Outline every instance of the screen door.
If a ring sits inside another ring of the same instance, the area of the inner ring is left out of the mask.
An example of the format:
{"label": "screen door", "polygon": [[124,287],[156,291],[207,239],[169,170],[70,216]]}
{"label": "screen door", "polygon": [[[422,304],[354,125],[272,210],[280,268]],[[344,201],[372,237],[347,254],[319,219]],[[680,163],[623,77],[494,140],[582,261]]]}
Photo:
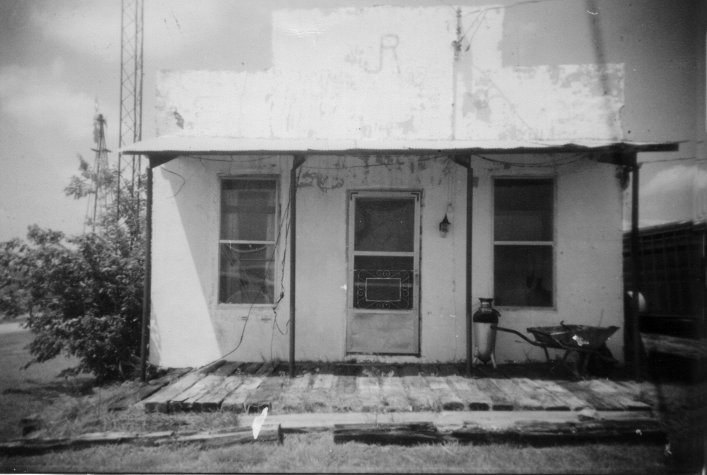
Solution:
{"label": "screen door", "polygon": [[347,352],[353,353],[419,354],[419,233],[420,195],[416,192],[352,192],[350,196],[349,223],[349,269],[347,335]]}

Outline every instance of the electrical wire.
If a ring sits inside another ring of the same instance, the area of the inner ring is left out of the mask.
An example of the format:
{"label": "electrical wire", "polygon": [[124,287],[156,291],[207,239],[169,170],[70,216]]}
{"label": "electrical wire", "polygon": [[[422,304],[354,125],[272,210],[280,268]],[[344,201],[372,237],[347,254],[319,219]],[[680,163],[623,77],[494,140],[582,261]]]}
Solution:
{"label": "electrical wire", "polygon": [[583,160],[584,152],[576,152],[568,157],[561,159],[555,159],[553,158],[545,162],[529,163],[521,162],[517,162],[495,159],[479,154],[474,154],[474,156],[486,161],[499,165],[526,168],[546,168],[564,166],[576,163]]}
{"label": "electrical wire", "polygon": [[707,161],[707,158],[687,157],[679,157],[677,158],[671,158],[652,160],[647,160],[639,162],[641,166],[642,165],[647,165],[655,163],[677,162],[680,161],[694,161],[696,162]]}
{"label": "electrical wire", "polygon": [[178,177],[182,180],[182,182],[177,190],[170,198],[173,198],[177,196],[182,190],[186,182],[186,179],[182,175],[167,168],[163,166],[162,169],[167,172],[177,176]]}
{"label": "electrical wire", "polygon": [[[370,164],[354,165],[343,167],[327,167],[323,166],[303,165],[299,168],[305,168],[309,170],[334,170],[367,168],[386,167],[394,166],[398,165],[402,166],[405,163],[376,163],[374,164]],[[441,154],[428,155],[418,158],[417,163],[421,162],[433,160],[440,158],[447,158],[449,154],[443,154],[439,153]]]}
{"label": "electrical wire", "polygon": [[[271,333],[270,354],[272,359],[274,335],[276,329],[282,335],[288,334],[281,329],[277,321],[277,311],[279,306],[285,295],[284,282],[284,268],[287,255],[287,247],[286,243],[290,228],[290,222],[289,218],[291,207],[291,200],[289,197],[278,227],[278,234],[275,241],[273,252],[275,254],[284,241],[283,255],[281,263],[280,292],[278,298],[273,305],[273,323]],[[252,302],[247,313],[245,320],[238,342],[235,347],[223,355],[201,366],[203,368],[224,359],[237,351],[242,344],[247,326],[256,302]],[[297,186],[302,171],[300,166],[294,185]],[[290,321],[289,318],[284,327],[288,329]]]}

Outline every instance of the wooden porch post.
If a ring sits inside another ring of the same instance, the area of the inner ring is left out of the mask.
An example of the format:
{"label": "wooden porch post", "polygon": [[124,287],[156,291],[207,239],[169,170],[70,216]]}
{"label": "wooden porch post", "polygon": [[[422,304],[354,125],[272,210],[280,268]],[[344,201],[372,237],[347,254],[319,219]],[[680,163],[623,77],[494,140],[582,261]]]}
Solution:
{"label": "wooden porch post", "polygon": [[290,172],[289,196],[290,210],[290,274],[289,317],[289,377],[295,378],[295,326],[296,321],[295,317],[296,299],[296,216],[297,168],[302,165],[306,157],[303,155],[294,155],[293,162]]}
{"label": "wooden porch post", "polygon": [[639,166],[637,160],[637,155],[634,151],[628,158],[630,162],[631,172],[632,195],[630,244],[631,252],[632,294],[631,298],[630,315],[628,323],[630,328],[626,329],[630,332],[629,341],[631,346],[630,350],[631,362],[634,379],[641,380],[640,344],[641,346],[639,323],[639,293],[641,286],[641,265],[639,253],[640,249],[639,230]]}
{"label": "wooden porch post", "polygon": [[474,176],[473,169],[471,165],[471,157],[468,157],[467,170],[467,189],[466,212],[466,311],[467,347],[466,371],[468,376],[471,376],[473,371],[473,330],[472,307],[472,254],[473,232],[473,184]]}
{"label": "wooden porch post", "polygon": [[143,292],[143,303],[141,329],[140,358],[141,380],[146,382],[147,374],[147,365],[149,334],[149,327],[151,300],[151,265],[152,243],[152,218],[153,196],[153,162],[152,157],[148,157],[146,191],[145,244],[145,270]]}
{"label": "wooden porch post", "polygon": [[465,270],[466,276],[466,338],[467,342],[466,347],[466,374],[471,377],[473,370],[473,331],[472,308],[472,255],[473,233],[473,199],[474,175],[471,160],[471,156],[462,157],[454,156],[453,161],[466,169],[467,192],[466,201],[466,266]]}

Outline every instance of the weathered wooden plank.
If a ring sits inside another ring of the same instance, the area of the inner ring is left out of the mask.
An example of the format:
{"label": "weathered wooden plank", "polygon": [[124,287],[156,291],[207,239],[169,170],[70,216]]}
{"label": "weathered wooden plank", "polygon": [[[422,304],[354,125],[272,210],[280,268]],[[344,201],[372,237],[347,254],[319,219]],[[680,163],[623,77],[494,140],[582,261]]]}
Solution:
{"label": "weathered wooden plank", "polygon": [[243,365],[241,369],[242,372],[247,375],[251,375],[254,376],[257,371],[263,366],[263,362],[251,362]]}
{"label": "weathered wooden plank", "polygon": [[542,406],[544,410],[559,410],[570,411],[570,405],[556,397],[550,392],[545,389],[546,384],[550,381],[533,380],[526,378],[518,378],[513,380],[525,391],[526,391],[529,397],[539,402]]}
{"label": "weathered wooden plank", "polygon": [[141,385],[134,391],[116,399],[109,404],[108,409],[110,411],[117,411],[124,410],[133,405],[145,399],[154,394],[172,381],[177,379],[178,375],[171,375],[171,378],[164,377],[153,380]]}
{"label": "weathered wooden plank", "polygon": [[464,410],[465,406],[464,403],[454,391],[447,383],[444,377],[432,376],[426,376],[425,378],[429,385],[431,390],[437,393],[443,409],[446,410],[455,411]]}
{"label": "weathered wooden plank", "polygon": [[623,406],[612,399],[612,397],[593,390],[589,385],[590,381],[559,381],[558,384],[565,388],[577,397],[587,402],[594,409],[602,411],[623,411]]}
{"label": "weathered wooden plank", "polygon": [[415,365],[411,364],[409,365],[403,365],[400,369],[399,374],[401,377],[412,376],[418,376],[420,373],[420,369],[418,365]]}
{"label": "weathered wooden plank", "polygon": [[151,412],[155,411],[162,412],[167,412],[169,409],[169,401],[193,385],[206,375],[196,372],[190,372],[180,378],[173,383],[163,388],[143,401],[143,404],[146,411]]}
{"label": "weathered wooden plank", "polygon": [[215,370],[212,374],[220,376],[229,376],[235,373],[239,367],[243,365],[243,363],[237,362],[226,362]]}
{"label": "weathered wooden plank", "polygon": [[238,444],[271,442],[282,443],[283,437],[280,425],[265,424],[260,430],[256,438],[253,433],[252,429],[244,429],[214,432],[200,433],[180,436],[178,435],[169,440],[165,440],[165,442],[176,443],[196,443],[203,447],[220,447]]}
{"label": "weathered wooden plank", "polygon": [[569,408],[569,410],[576,411],[591,407],[589,403],[573,394],[565,388],[552,381],[543,381],[543,388],[550,393],[565,406]]}
{"label": "weathered wooden plank", "polygon": [[306,411],[315,412],[330,411],[335,399],[335,392],[334,388],[339,376],[328,373],[320,373],[313,376],[312,384],[310,390],[305,394],[304,401]]}
{"label": "weathered wooden plank", "polygon": [[338,444],[355,441],[356,442],[380,445],[411,445],[437,443],[441,443],[445,440],[432,423],[418,423],[414,424],[360,424],[334,425],[333,436],[334,442]]}
{"label": "weathered wooden plank", "polygon": [[638,381],[613,381],[611,383],[620,387],[624,395],[634,401],[645,403],[652,408],[656,408],[658,405],[658,399],[657,386],[653,384],[637,382]]}
{"label": "weathered wooden plank", "polygon": [[270,375],[274,370],[274,364],[271,362],[266,362],[255,372],[254,376],[259,377],[259,376],[266,377]]}
{"label": "weathered wooden plank", "polygon": [[212,373],[220,367],[226,364],[226,360],[217,360],[199,369],[199,373],[200,372],[206,375],[207,375]]}
{"label": "weathered wooden plank", "polygon": [[505,395],[505,397],[512,401],[516,410],[544,410],[542,403],[532,398],[528,392],[518,385],[515,379],[493,379],[493,384],[497,386],[501,392]]}
{"label": "weathered wooden plank", "polygon": [[362,405],[357,395],[356,378],[355,376],[339,376],[336,382],[335,391],[336,397],[332,398],[331,405],[333,410],[338,411],[362,411]]}
{"label": "weathered wooden plank", "polygon": [[290,380],[285,386],[281,397],[275,404],[274,409],[276,408],[285,412],[303,412],[304,410],[305,393],[308,392],[312,382],[313,377],[311,373],[305,373],[302,375],[297,377],[293,380]]}
{"label": "weathered wooden plank", "polygon": [[195,400],[192,404],[192,410],[199,411],[211,411],[218,410],[221,406],[222,401],[242,383],[243,379],[239,376],[227,376],[222,378],[221,383],[213,387],[201,397]]}
{"label": "weathered wooden plank", "polygon": [[491,402],[491,409],[495,411],[510,411],[514,409],[514,402],[502,391],[494,384],[492,379],[484,378],[480,378],[478,379],[472,379],[475,385]]}
{"label": "weathered wooden plank", "polygon": [[238,387],[225,398],[224,399],[221,404],[221,410],[228,411],[241,412],[245,411],[245,403],[248,396],[254,390],[263,382],[264,378],[251,376],[246,376]]}
{"label": "weathered wooden plank", "polygon": [[690,359],[699,360],[707,359],[707,339],[689,339],[665,335],[642,333],[641,336],[643,342],[648,353],[661,353],[675,355]]}
{"label": "weathered wooden plank", "polygon": [[338,376],[331,374],[317,374],[314,378],[312,385],[312,390],[330,390],[334,385]]}
{"label": "weathered wooden plank", "polygon": [[412,411],[412,406],[406,394],[405,389],[399,377],[384,377],[382,380],[381,389],[383,397],[383,404],[386,411],[396,412],[405,411]]}
{"label": "weathered wooden plank", "polygon": [[204,396],[210,391],[221,384],[225,378],[221,376],[217,376],[213,374],[208,374],[185,391],[170,401],[170,406],[172,410],[192,410],[195,402],[200,398]]}
{"label": "weathered wooden plank", "polygon": [[660,424],[655,420],[641,420],[613,421],[608,420],[592,421],[564,422],[559,423],[537,420],[518,422],[502,429],[496,429],[473,423],[467,423],[460,429],[453,430],[450,435],[461,442],[482,443],[506,443],[510,442],[528,444],[535,446],[542,446],[564,444],[611,442],[665,443],[666,435]]}
{"label": "weathered wooden plank", "polygon": [[383,405],[382,403],[381,390],[377,377],[356,377],[357,394],[361,401],[361,407],[364,412],[377,412],[381,410]]}
{"label": "weathered wooden plank", "polygon": [[405,376],[401,378],[405,389],[414,411],[441,410],[442,406],[440,401],[436,394],[432,391],[424,377],[419,375]]}
{"label": "weathered wooden plank", "polygon": [[650,410],[651,406],[643,402],[636,400],[631,396],[626,394],[625,388],[610,381],[606,380],[590,380],[590,388],[593,390],[609,396],[615,398],[616,402],[625,410]]}
{"label": "weathered wooden plank", "polygon": [[491,399],[485,393],[480,390],[476,384],[476,380],[473,380],[459,376],[448,376],[446,380],[449,386],[453,389],[469,410],[481,410],[483,411],[490,410],[492,403]]}
{"label": "weathered wooden plank", "polygon": [[285,381],[282,377],[276,376],[265,377],[263,382],[253,391],[249,393],[244,402],[245,412],[259,412],[266,407],[270,408],[275,400],[279,398]]}
{"label": "weathered wooden plank", "polygon": [[196,443],[203,446],[223,446],[237,444],[259,442],[282,442],[282,430],[280,426],[275,424],[266,424],[261,429],[256,439],[251,428],[238,428],[216,432],[202,432],[186,434],[181,434],[170,431],[164,431],[143,433],[133,432],[117,432],[89,433],[70,438],[53,439],[39,438],[23,439],[0,443],[0,455],[24,455],[41,453],[72,448],[83,448],[101,445],[131,443],[137,445],[145,444],[156,445],[161,445],[173,443]]}

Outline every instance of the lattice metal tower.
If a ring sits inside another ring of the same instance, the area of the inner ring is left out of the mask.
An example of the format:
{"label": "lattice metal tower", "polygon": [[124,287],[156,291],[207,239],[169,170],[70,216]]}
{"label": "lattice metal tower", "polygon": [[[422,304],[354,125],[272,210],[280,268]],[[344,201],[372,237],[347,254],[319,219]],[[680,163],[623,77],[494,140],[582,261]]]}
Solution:
{"label": "lattice metal tower", "polygon": [[90,198],[87,206],[92,207],[92,215],[91,226],[94,233],[99,211],[99,206],[102,211],[108,204],[109,196],[109,192],[104,185],[105,180],[104,176],[108,170],[108,153],[111,151],[106,148],[105,130],[106,122],[103,115],[97,113],[94,122],[94,141],[97,147],[92,149],[95,153],[95,157],[93,169],[96,175],[95,189],[92,195],[92,204]]}
{"label": "lattice metal tower", "polygon": [[[121,37],[120,106],[119,148],[141,140],[142,130],[143,57],[143,28],[144,6],[143,0],[121,0]],[[129,163],[124,164],[121,154],[118,154],[118,189],[116,199],[116,205],[120,210],[121,202],[121,183],[125,180],[129,181],[130,198],[139,207],[139,193],[141,170],[141,158],[132,155]]]}

